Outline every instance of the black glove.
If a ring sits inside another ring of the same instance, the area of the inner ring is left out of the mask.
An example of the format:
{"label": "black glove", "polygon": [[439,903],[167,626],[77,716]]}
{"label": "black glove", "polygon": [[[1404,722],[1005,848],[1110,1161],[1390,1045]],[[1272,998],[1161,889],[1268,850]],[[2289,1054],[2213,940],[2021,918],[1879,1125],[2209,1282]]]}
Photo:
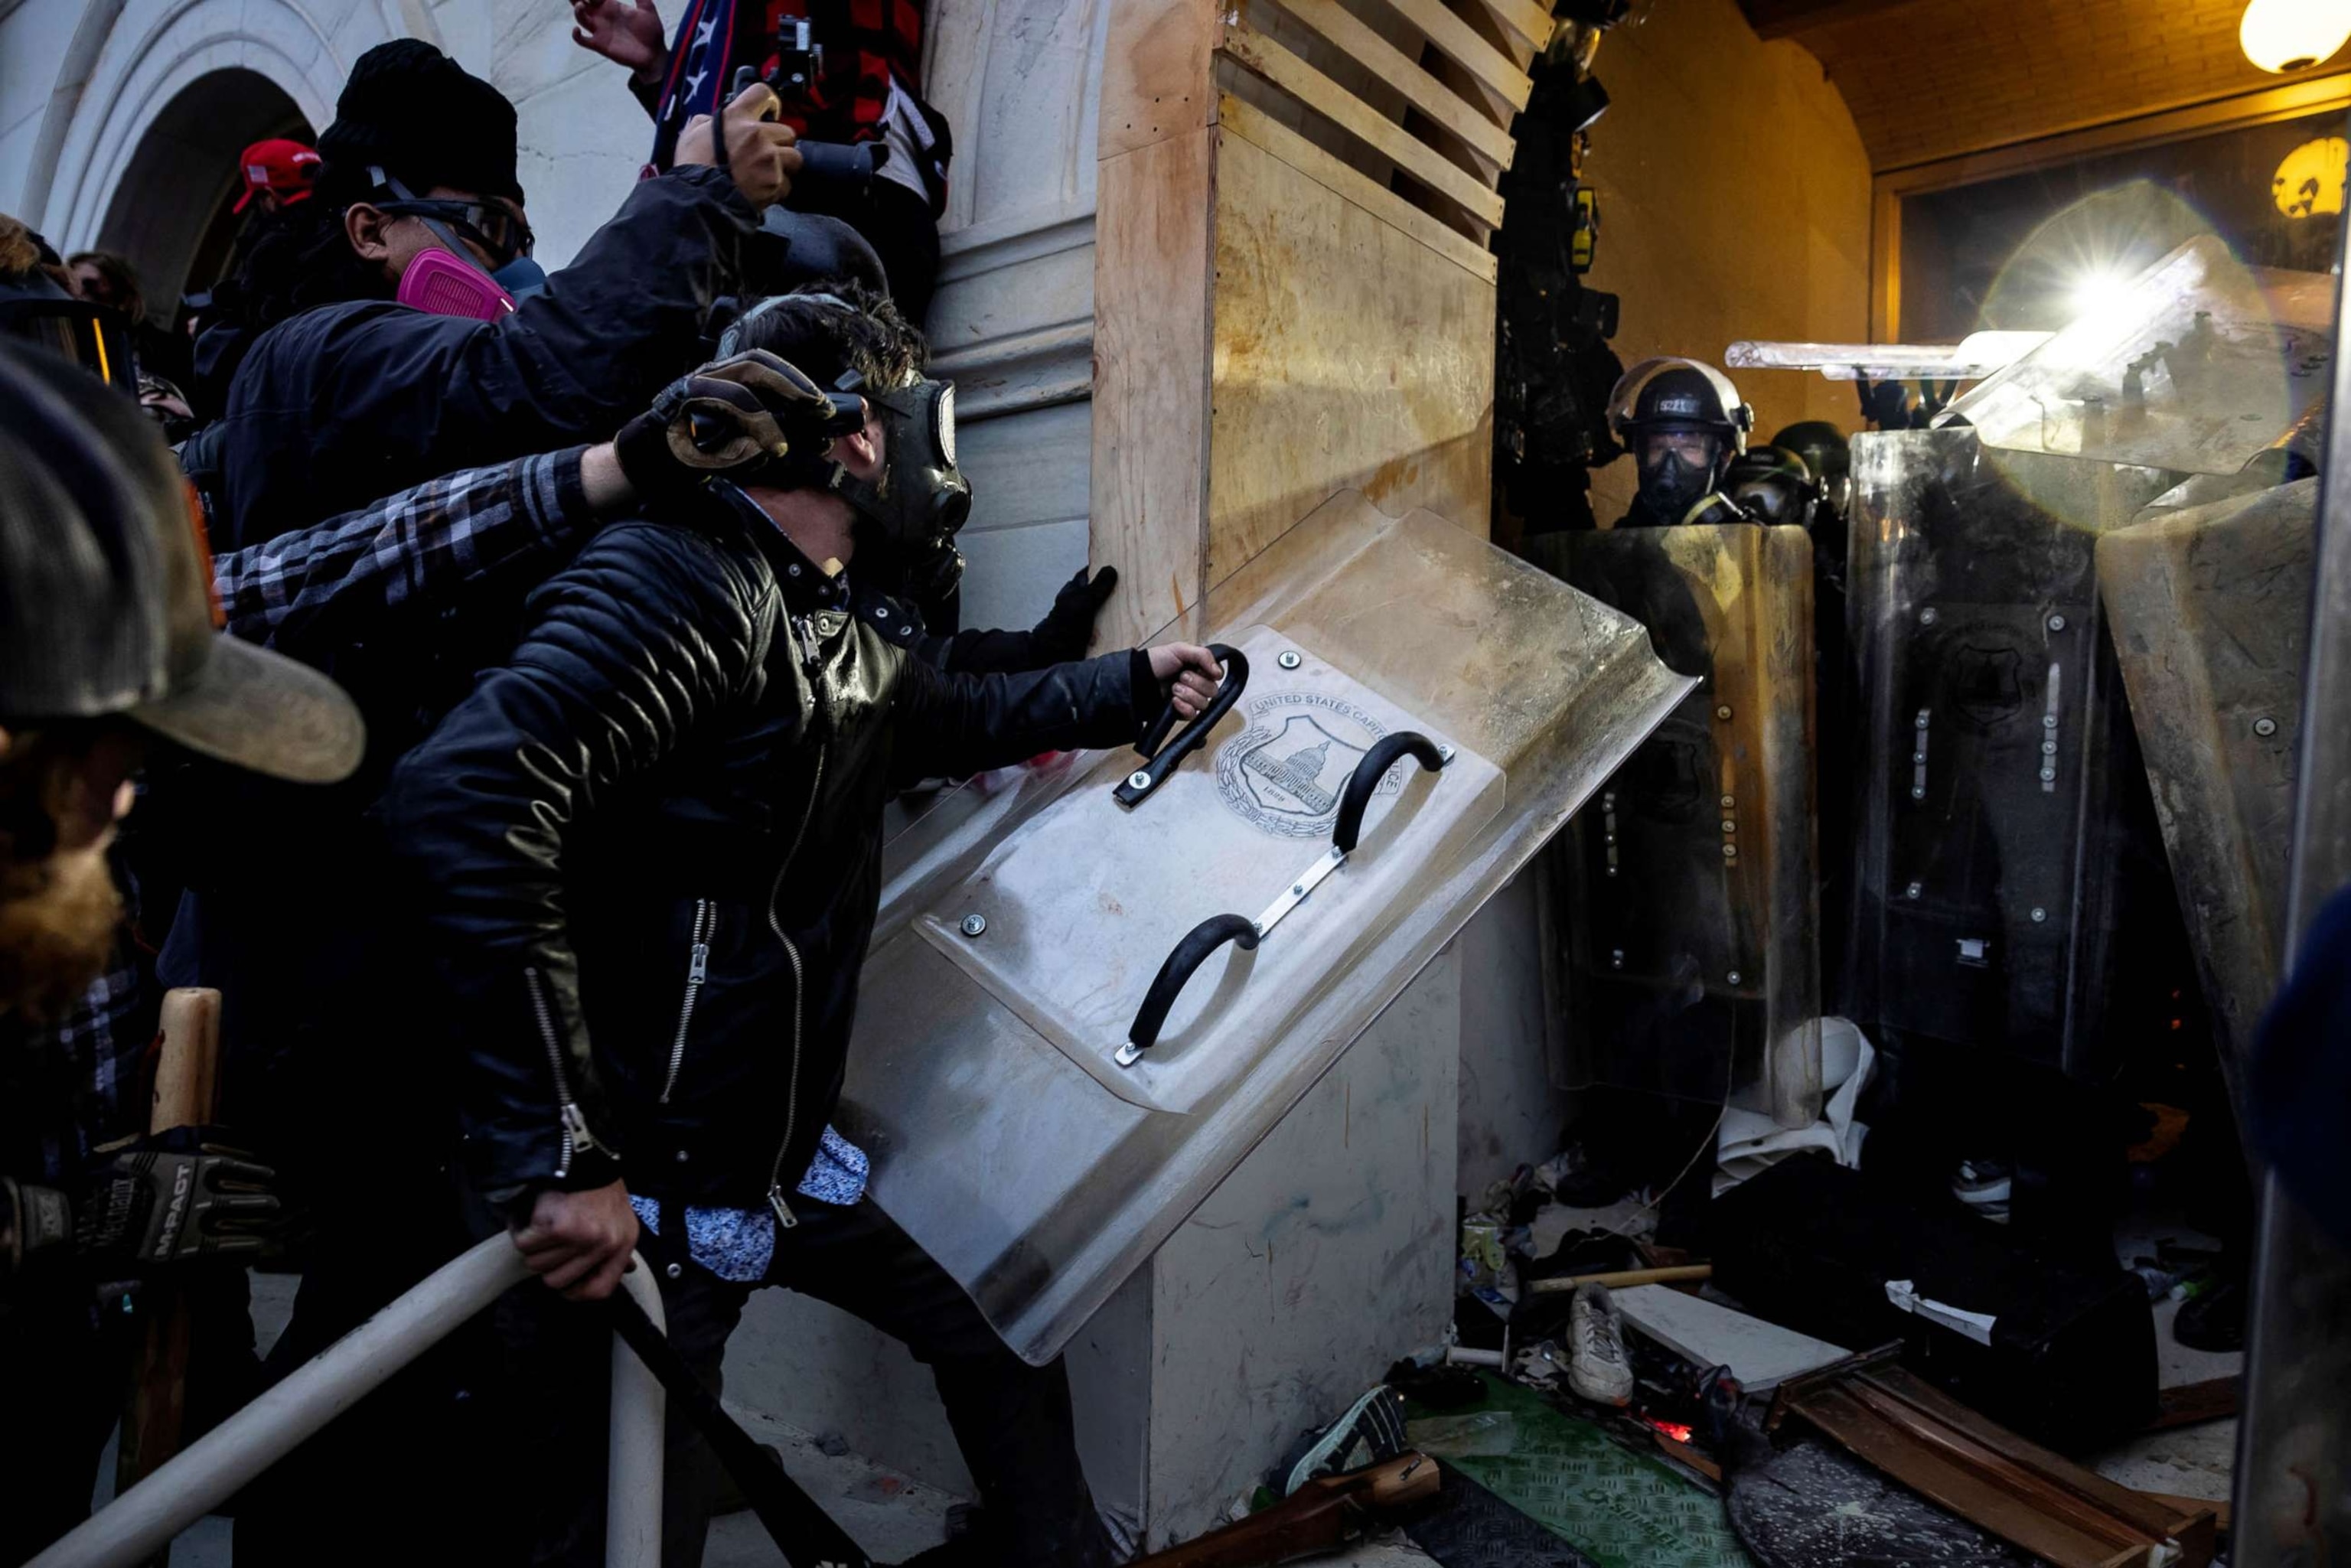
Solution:
{"label": "black glove", "polygon": [[793,366],[770,352],[755,349],[705,365],[662,390],[648,411],[623,426],[613,443],[622,471],[642,497],[661,498],[693,490],[709,477],[747,478],[787,463],[813,471],[825,441],[863,425],[863,402],[849,394],[827,394]]}
{"label": "black glove", "polygon": [[1039,665],[1076,661],[1085,658],[1095,618],[1118,584],[1117,569],[1107,566],[1091,574],[1083,567],[1058,591],[1051,608],[1031,632],[1034,651],[1039,656]]}
{"label": "black glove", "polygon": [[91,1265],[135,1271],[201,1260],[249,1258],[260,1255],[274,1238],[281,1205],[272,1190],[276,1174],[238,1152],[208,1142],[204,1129],[183,1129],[142,1142],[113,1158],[74,1207],[74,1251]]}

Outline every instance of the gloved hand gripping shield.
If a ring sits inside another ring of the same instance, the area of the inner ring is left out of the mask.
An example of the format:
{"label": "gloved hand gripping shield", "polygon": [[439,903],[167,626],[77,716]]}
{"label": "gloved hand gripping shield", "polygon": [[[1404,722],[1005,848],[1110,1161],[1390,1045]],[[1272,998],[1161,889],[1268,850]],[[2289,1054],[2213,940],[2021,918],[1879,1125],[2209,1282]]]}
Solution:
{"label": "gloved hand gripping shield", "polygon": [[[1374,1019],[1649,731],[1691,685],[1659,663],[1637,623],[1427,512],[1391,519],[1352,492],[1333,499],[1211,592],[1202,623],[1183,629],[1229,649],[1251,672],[1246,691],[1148,791],[1117,793],[1139,765],[1129,750],[1064,757],[949,792],[891,842],[841,1113],[843,1130],[874,1152],[876,1200],[959,1280],[1017,1352],[1047,1360],[1248,1154]],[[1204,949],[1138,1051],[1138,1020],[1173,953],[1210,917],[1235,912],[1261,941]],[[1426,738],[1418,762],[1380,749],[1407,733]]]}

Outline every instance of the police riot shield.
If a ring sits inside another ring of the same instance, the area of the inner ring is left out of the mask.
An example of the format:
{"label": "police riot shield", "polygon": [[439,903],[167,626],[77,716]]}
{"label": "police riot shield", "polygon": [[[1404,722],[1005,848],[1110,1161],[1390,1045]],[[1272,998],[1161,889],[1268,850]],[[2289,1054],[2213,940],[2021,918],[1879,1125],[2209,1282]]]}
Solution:
{"label": "police riot shield", "polygon": [[1862,434],[1853,442],[1855,489],[1849,591],[1861,690],[1860,842],[1851,958],[1857,1021],[1897,1050],[1907,1038],[2002,1049],[2082,1077],[2106,1066],[2105,1017],[2116,958],[2115,915],[2147,862],[2132,852],[2131,809],[2145,791],[2095,587],[2096,536],[2124,523],[2171,482],[2163,471],[1987,448],[1967,428]]}
{"label": "police riot shield", "polygon": [[1556,927],[1572,1069],[1577,1078],[1717,1101],[1725,1096],[1788,1127],[1810,1125],[1820,1114],[1820,969],[1812,729],[1814,695],[1812,545],[1802,527],[1740,524],[1548,535],[1535,547],[1573,585],[1643,622],[1666,665],[1698,683],[1571,825],[1555,884],[1566,905]]}
{"label": "police riot shield", "polygon": [[2181,910],[2196,952],[2222,1068],[2242,1116],[2241,1071],[2255,1026],[2276,989],[2283,951],[2287,874],[2314,577],[2318,481],[2314,478],[2143,520],[2099,538],[2095,548],[2097,575]]}
{"label": "police riot shield", "polygon": [[1428,512],[1392,519],[1352,492],[1332,500],[1210,594],[1207,616],[1235,698],[1151,751],[1066,756],[956,789],[892,841],[846,1082],[841,1126],[873,1155],[875,1200],[966,1288],[1013,1350],[1047,1360],[1244,1157],[1494,892],[1518,872],[1680,698],[1690,684],[1661,664],[1634,622]]}

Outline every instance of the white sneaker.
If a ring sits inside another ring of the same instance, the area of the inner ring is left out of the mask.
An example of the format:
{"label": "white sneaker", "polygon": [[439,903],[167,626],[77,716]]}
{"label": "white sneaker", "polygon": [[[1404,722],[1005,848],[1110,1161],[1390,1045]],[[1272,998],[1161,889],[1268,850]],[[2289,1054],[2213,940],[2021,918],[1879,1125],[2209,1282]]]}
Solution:
{"label": "white sneaker", "polygon": [[1571,1358],[1568,1380],[1571,1388],[1579,1397],[1620,1407],[1629,1403],[1635,1381],[1624,1343],[1619,1315],[1605,1286],[1593,1281],[1578,1288],[1571,1310]]}

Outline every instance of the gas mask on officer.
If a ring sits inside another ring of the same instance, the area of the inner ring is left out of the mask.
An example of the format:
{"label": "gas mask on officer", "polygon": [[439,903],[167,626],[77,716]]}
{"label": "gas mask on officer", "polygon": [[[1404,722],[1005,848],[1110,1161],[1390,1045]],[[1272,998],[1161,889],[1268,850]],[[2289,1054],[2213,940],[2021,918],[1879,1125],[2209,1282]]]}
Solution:
{"label": "gas mask on officer", "polygon": [[1637,498],[1654,518],[1667,523],[1677,522],[1712,490],[1723,447],[1719,438],[1708,432],[1692,429],[1660,429],[1639,435]]}
{"label": "gas mask on officer", "polygon": [[970,513],[971,490],[956,462],[954,390],[951,383],[925,379],[892,392],[874,393],[852,371],[835,388],[862,398],[882,432],[882,468],[871,480],[852,476],[836,462],[826,486],[855,511],[869,546],[884,558],[907,591],[920,599],[934,600],[956,587],[964,565],[954,540]]}

